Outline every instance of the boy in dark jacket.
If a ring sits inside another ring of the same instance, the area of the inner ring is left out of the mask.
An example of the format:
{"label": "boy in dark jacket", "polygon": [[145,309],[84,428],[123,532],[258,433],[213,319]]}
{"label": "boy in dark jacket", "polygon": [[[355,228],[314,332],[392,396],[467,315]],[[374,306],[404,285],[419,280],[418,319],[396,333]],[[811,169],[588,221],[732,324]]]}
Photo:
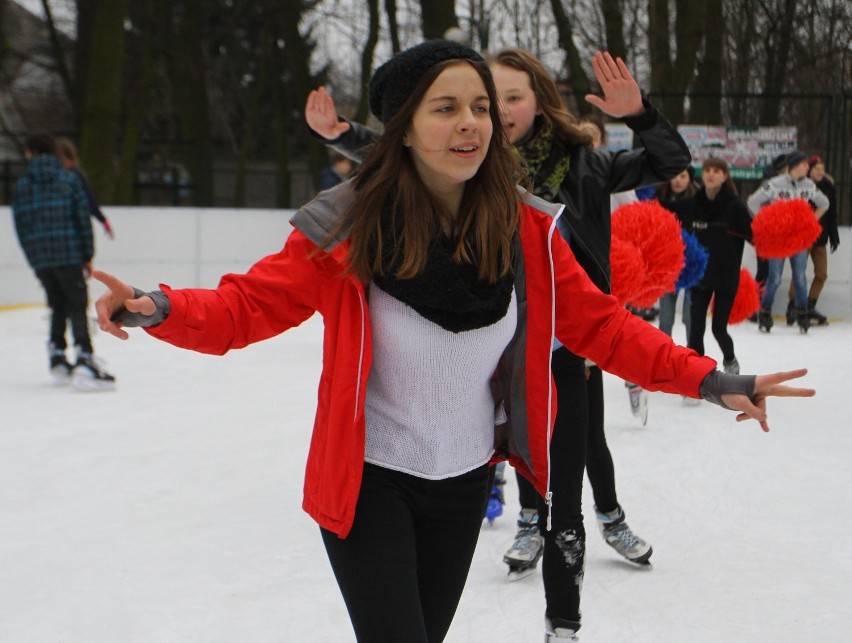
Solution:
{"label": "boy in dark jacket", "polygon": [[[28,162],[24,175],[16,182],[12,206],[17,236],[28,261],[45,290],[51,313],[49,348],[51,376],[56,384],[66,384],[73,381],[75,387],[85,390],[114,389],[115,379],[94,361],[86,314],[88,300],[86,279],[91,270],[91,260],[94,253],[93,233],[84,188],[75,176],[63,168],[55,154],[55,140],[48,133],[36,133],[26,138],[24,154]],[[65,357],[66,342],[65,333],[69,318],[77,351],[77,360],[73,367]]]}

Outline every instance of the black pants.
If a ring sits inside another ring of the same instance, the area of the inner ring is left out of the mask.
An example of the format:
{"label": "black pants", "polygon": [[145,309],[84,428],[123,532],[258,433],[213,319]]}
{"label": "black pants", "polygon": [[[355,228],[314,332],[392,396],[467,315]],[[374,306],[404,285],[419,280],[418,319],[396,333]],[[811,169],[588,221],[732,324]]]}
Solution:
{"label": "black pants", "polygon": [[688,345],[700,355],[705,355],[704,340],[707,313],[712,297],[714,301],[714,308],[711,325],[712,332],[723,354],[723,360],[729,362],[735,359],[734,344],[727,330],[730,315],[736,295],[737,288],[720,290],[715,290],[698,287],[691,289],[691,306],[690,311],[691,321]]}
{"label": "black pants", "polygon": [[553,352],[552,369],[556,386],[558,408],[550,451],[551,458],[552,526],[551,531],[546,530],[547,507],[532,485],[523,476],[517,475],[522,508],[538,508],[539,528],[545,542],[542,567],[547,617],[580,622],[580,598],[584,571],[585,539],[582,510],[583,472],[587,469],[596,506],[602,511],[610,512],[618,506],[612,458],[604,432],[604,407],[602,371],[596,366],[591,367],[587,378],[584,360],[563,347]]}
{"label": "black pants", "polygon": [[759,286],[763,286],[767,278],[768,274],[768,260],[757,257],[756,266],[755,280]]}
{"label": "black pants", "polygon": [[445,638],[461,596],[480,531],[487,498],[488,466],[483,466],[455,478],[433,481],[366,464],[352,530],[346,539],[321,529],[325,547],[359,642],[439,643]]}
{"label": "black pants", "polygon": [[64,350],[67,346],[65,336],[67,319],[70,320],[74,343],[81,351],[91,353],[92,349],[86,314],[88,304],[87,285],[81,266],[66,266],[56,268],[40,269],[35,271],[46,292],[47,302],[51,310],[50,341],[58,348]]}

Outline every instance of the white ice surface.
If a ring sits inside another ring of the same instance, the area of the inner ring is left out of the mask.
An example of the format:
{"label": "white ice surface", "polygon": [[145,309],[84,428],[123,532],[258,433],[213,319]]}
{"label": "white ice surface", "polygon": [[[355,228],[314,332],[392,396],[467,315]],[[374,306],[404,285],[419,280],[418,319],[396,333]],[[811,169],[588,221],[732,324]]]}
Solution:
{"label": "white ice surface", "polygon": [[[117,392],[87,394],[50,386],[45,369],[46,309],[36,308],[0,313],[0,619],[2,643],[342,642],[355,640],[314,523],[300,508],[303,468],[310,435],[321,354],[321,321],[318,317],[276,339],[218,358],[179,350],[134,331],[128,343],[95,333],[95,349],[118,379]],[[622,381],[607,376],[607,434],[616,465],[619,496],[632,528],[654,546],[653,569],[639,570],[622,561],[597,535],[589,490],[584,501],[588,544],[581,638],[584,643],[677,642],[852,641],[852,425],[852,324],[839,321],[804,336],[780,324],[767,336],[748,323],[732,329],[743,372],[767,372],[805,366],[812,370],[802,383],[819,389],[811,400],[770,400],[770,434],[715,406],[684,407],[678,397],[652,393],[649,424],[644,429],[630,414]],[[510,475],[507,512],[482,533],[469,579],[447,642],[525,643],[542,641],[544,601],[540,573],[515,583],[507,583],[501,558],[514,533],[517,491]],[[707,353],[718,358],[718,347],[707,329]],[[680,324],[674,338],[684,340]]]}

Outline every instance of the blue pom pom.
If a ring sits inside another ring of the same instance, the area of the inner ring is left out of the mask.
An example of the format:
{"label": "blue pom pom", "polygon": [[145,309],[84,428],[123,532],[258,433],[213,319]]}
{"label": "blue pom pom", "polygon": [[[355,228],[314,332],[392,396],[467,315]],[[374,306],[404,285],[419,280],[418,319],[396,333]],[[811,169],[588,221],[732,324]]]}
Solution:
{"label": "blue pom pom", "polygon": [[685,246],[684,257],[684,265],[676,281],[675,286],[678,289],[687,289],[693,287],[702,279],[708,264],[708,252],[699,242],[697,238],[691,233],[681,230],[681,235]]}

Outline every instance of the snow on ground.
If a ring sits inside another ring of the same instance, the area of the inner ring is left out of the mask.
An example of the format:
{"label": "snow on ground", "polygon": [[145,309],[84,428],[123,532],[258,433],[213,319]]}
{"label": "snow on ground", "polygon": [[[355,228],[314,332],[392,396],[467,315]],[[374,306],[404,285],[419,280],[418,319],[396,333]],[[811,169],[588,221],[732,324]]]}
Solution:
{"label": "snow on ground", "polygon": [[[321,319],[315,318],[279,338],[218,358],[177,350],[136,331],[127,343],[96,333],[96,350],[119,380],[116,392],[87,394],[50,386],[45,369],[46,309],[34,308],[0,313],[0,410],[0,641],[18,643],[338,642],[355,640],[314,523],[300,508],[303,470],[312,421],[321,350]],[[839,321],[803,336],[782,324],[766,336],[747,323],[732,330],[743,372],[767,372],[805,366],[812,370],[802,383],[819,389],[811,400],[770,400],[770,434],[714,406],[684,407],[678,397],[652,393],[649,426],[642,428],[631,415],[622,381],[607,376],[607,436],[614,455],[620,500],[635,531],[654,545],[653,569],[637,569],[622,560],[598,538],[589,492],[585,504],[588,547],[581,636],[583,643],[676,642],[849,641],[852,624],[852,549],[846,539],[852,525],[852,427],[848,369],[852,359],[852,324]],[[544,602],[540,574],[509,584],[501,557],[514,535],[517,490],[510,475],[506,512],[491,528],[484,525],[470,577],[447,642],[525,643],[542,641]],[[720,357],[708,328],[706,343],[710,356]]]}

